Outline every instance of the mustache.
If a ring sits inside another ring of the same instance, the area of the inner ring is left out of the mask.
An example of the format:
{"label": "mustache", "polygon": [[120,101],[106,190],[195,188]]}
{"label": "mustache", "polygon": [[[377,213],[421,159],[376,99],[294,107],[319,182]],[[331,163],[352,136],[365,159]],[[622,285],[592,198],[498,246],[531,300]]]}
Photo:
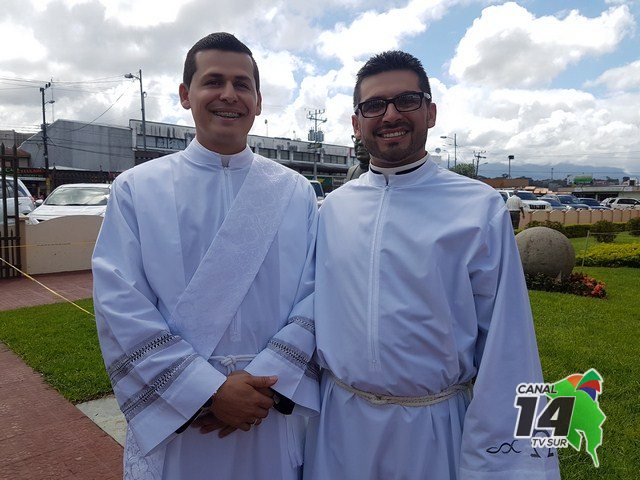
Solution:
{"label": "mustache", "polygon": [[392,123],[385,124],[378,128],[374,130],[374,134],[376,135],[380,134],[381,131],[402,127],[410,131],[412,130],[411,126],[409,123],[400,121],[402,122],[398,122],[391,124]]}

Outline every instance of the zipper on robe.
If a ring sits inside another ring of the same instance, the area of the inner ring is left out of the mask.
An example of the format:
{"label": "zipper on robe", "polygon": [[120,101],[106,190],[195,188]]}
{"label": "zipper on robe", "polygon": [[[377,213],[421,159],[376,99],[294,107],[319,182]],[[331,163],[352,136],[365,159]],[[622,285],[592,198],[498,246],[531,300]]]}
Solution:
{"label": "zipper on robe", "polygon": [[373,237],[373,241],[371,249],[369,283],[368,333],[368,345],[370,366],[370,370],[379,371],[380,365],[378,348],[379,314],[379,276],[380,268],[379,264],[380,256],[380,239],[382,231],[382,223],[385,217],[389,194],[389,185],[384,188],[380,203]]}
{"label": "zipper on robe", "polygon": [[[225,181],[225,216],[227,215],[231,207],[233,196],[229,168],[229,159],[222,157],[223,170]],[[241,310],[239,308],[235,315],[231,325],[230,337],[232,342],[239,342],[241,339],[240,327],[241,329]]]}

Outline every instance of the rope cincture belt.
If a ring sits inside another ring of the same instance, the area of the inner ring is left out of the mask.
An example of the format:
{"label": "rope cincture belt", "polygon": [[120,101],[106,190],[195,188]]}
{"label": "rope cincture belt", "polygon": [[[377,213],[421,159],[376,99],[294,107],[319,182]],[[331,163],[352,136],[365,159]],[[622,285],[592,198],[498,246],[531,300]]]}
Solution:
{"label": "rope cincture belt", "polygon": [[377,394],[357,389],[343,382],[331,373],[331,376],[335,383],[343,389],[360,397],[375,405],[384,405],[391,404],[410,407],[421,407],[433,405],[449,399],[455,396],[460,392],[466,391],[471,395],[472,389],[472,382],[470,381],[463,384],[453,385],[438,393],[433,395],[420,396],[414,397],[385,395]]}
{"label": "rope cincture belt", "polygon": [[236,362],[249,362],[255,358],[257,354],[243,354],[241,355],[213,356],[209,358],[220,363],[227,368],[227,375],[233,372],[236,368]]}

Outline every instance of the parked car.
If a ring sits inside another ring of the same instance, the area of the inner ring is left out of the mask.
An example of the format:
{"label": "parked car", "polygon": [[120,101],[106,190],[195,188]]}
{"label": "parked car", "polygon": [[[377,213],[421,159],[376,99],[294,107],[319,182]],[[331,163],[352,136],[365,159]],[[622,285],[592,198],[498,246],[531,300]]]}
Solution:
{"label": "parked car", "polygon": [[[34,200],[26,185],[18,178],[18,205],[20,215],[28,215],[35,207]],[[13,215],[14,209],[15,207],[12,201],[14,194],[14,188],[15,186],[13,178],[6,178],[8,193],[7,205],[8,209],[8,214],[9,216]],[[0,202],[0,218],[2,218],[3,213],[2,204]],[[0,185],[0,200],[2,195],[2,185]]]}
{"label": "parked car", "polygon": [[588,210],[591,208],[587,204],[581,203],[578,198],[573,195],[569,194],[564,194],[560,195],[557,195],[558,200],[565,205],[569,206],[571,209],[580,210]]}
{"label": "parked car", "polygon": [[620,210],[625,210],[640,209],[640,200],[633,198],[629,198],[617,197],[610,200],[607,204],[610,208]]}
{"label": "parked car", "polygon": [[95,184],[84,183],[80,184],[72,184],[62,185],[58,187],[48,196],[44,202],[28,215],[29,219],[29,223],[34,224],[44,221],[64,216],[77,215],[95,215],[104,216],[111,187],[111,184]]}
{"label": "parked car", "polygon": [[325,198],[325,194],[322,185],[319,181],[315,180],[310,180],[310,182],[316,194],[318,207],[320,207],[322,204]]}
{"label": "parked car", "polygon": [[592,198],[584,198],[580,197],[582,198],[578,198],[578,201],[587,205],[593,210],[611,210],[611,208],[610,207],[601,205],[596,199]]}
{"label": "parked car", "polygon": [[566,205],[565,205],[556,198],[551,196],[544,195],[544,196],[539,197],[539,199],[548,202],[551,206],[552,210],[566,211],[571,209],[572,208]]}
{"label": "parked car", "polygon": [[[524,207],[524,211],[537,211],[552,210],[551,206],[548,202],[538,199],[533,193],[519,190],[517,196],[522,200]],[[498,190],[499,193],[504,196],[506,194],[508,198],[515,194],[513,190]]]}
{"label": "parked car", "polygon": [[[15,216],[15,205],[14,201],[15,185],[13,178],[6,178],[5,190],[0,183],[0,222],[3,222],[4,218],[4,211],[3,204],[5,201],[3,198],[3,193],[6,189],[7,195],[6,201],[7,215],[10,224],[14,223],[13,217]],[[34,201],[28,189],[20,179],[18,179],[18,210],[20,215],[28,215],[35,207]]]}

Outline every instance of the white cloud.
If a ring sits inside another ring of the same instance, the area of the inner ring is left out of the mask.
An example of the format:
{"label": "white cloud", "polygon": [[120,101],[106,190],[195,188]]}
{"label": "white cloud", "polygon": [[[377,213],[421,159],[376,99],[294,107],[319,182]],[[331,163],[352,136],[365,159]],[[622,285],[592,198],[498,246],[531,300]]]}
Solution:
{"label": "white cloud", "polygon": [[621,67],[613,68],[606,71],[593,81],[586,82],[584,87],[591,87],[599,85],[605,85],[609,91],[622,91],[640,88],[640,60],[637,60]]}
{"label": "white cloud", "polygon": [[483,10],[481,17],[475,20],[459,43],[456,53],[450,64],[449,73],[461,81],[496,86],[539,86],[547,84],[570,64],[574,64],[586,56],[599,55],[613,51],[623,38],[633,30],[634,18],[626,5],[608,10],[596,18],[586,18],[575,9],[562,19],[551,16],[536,17],[524,8],[512,2],[497,6],[491,6]]}
{"label": "white cloud", "polygon": [[402,39],[414,36],[426,30],[428,22],[442,17],[448,8],[456,2],[447,2],[443,0],[412,0],[404,7],[391,9],[381,13],[370,10],[360,15],[349,25],[342,23],[336,24],[332,31],[325,31],[318,37],[318,50],[320,54],[329,57],[336,57],[344,62],[367,55],[391,49],[398,48]]}
{"label": "white cloud", "polygon": [[[22,59],[28,62],[36,62],[42,60],[45,56],[47,52],[46,48],[35,38],[33,30],[28,27],[13,24],[9,22],[4,22],[0,24],[0,62],[17,59]],[[16,49],[16,39],[20,39],[20,46]]]}

